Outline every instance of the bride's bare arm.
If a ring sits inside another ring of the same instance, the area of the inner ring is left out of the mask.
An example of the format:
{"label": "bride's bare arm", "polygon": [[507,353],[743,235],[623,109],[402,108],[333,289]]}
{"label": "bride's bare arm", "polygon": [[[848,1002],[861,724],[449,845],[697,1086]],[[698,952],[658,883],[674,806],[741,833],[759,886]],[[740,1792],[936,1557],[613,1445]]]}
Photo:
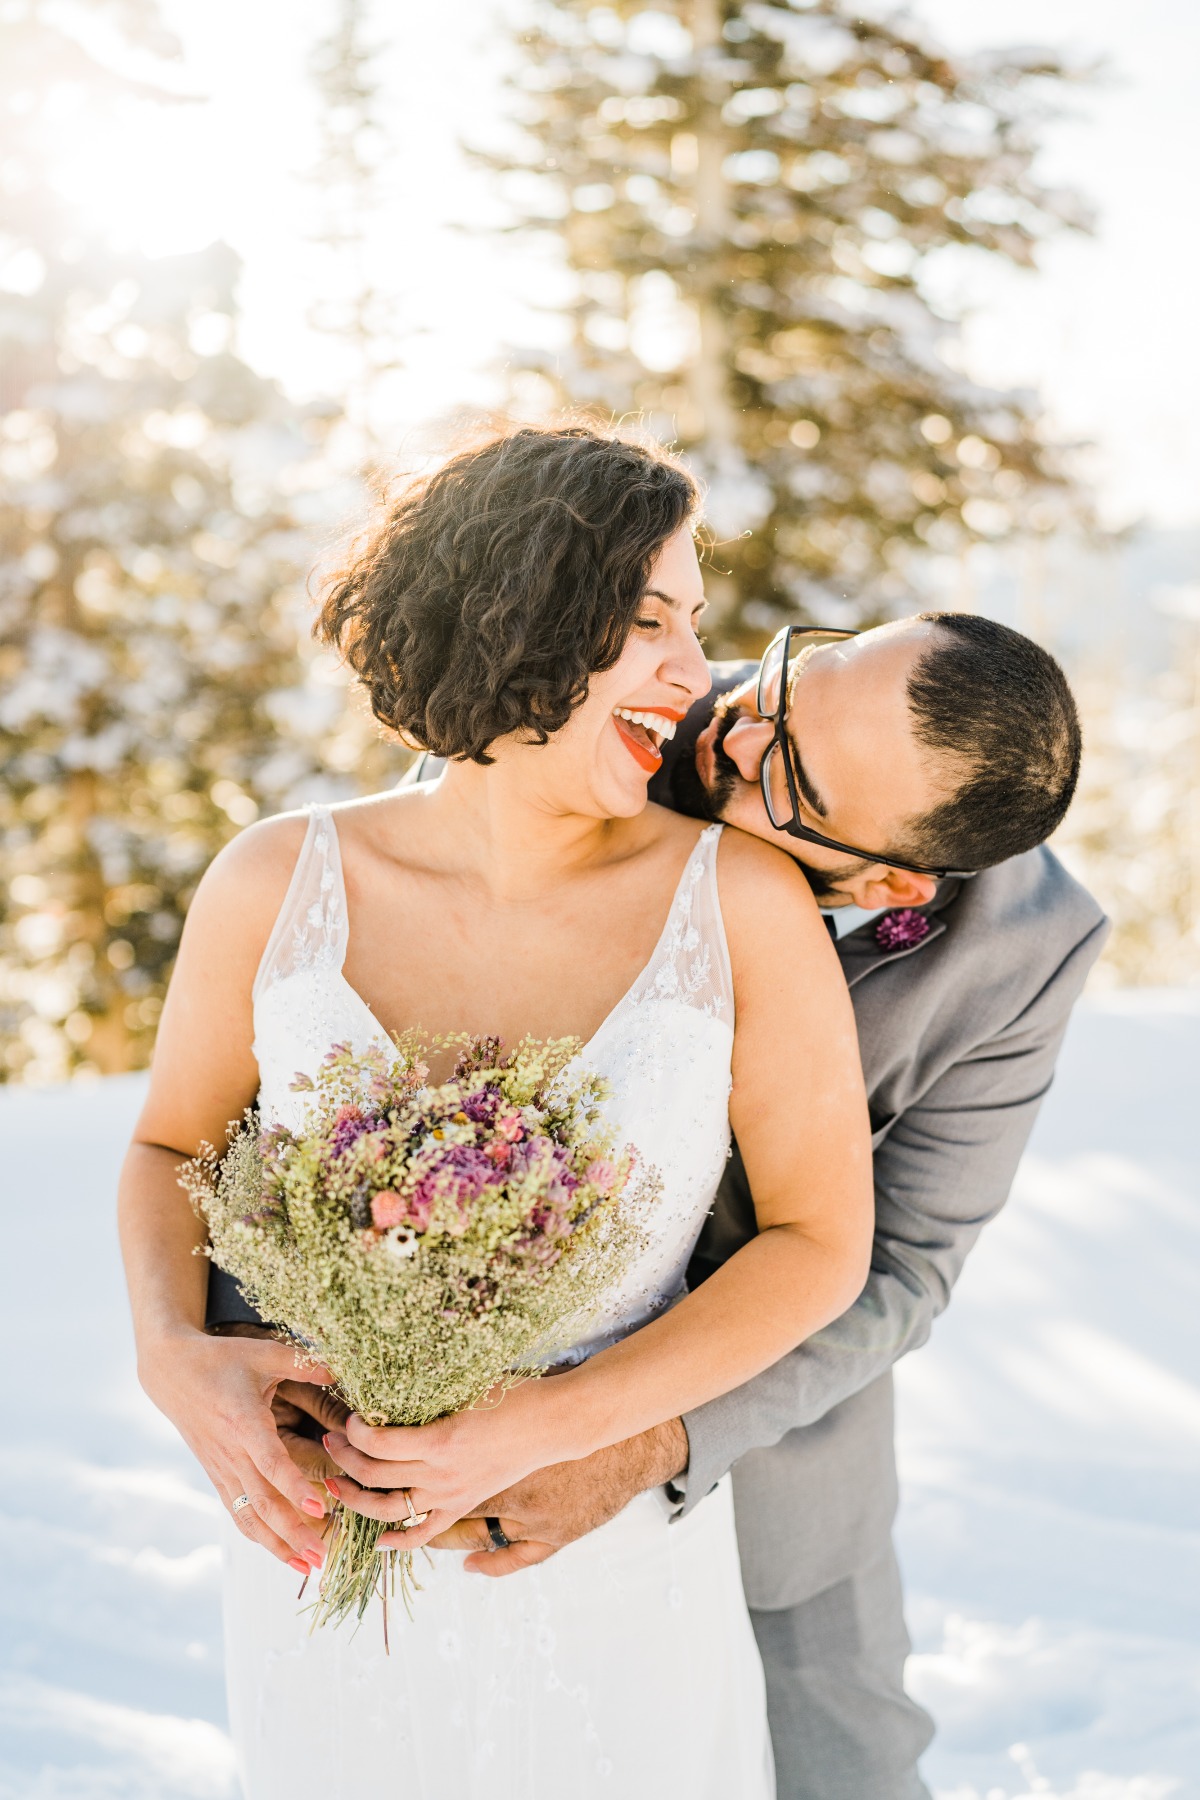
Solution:
{"label": "bride's bare arm", "polygon": [[195,1154],[204,1140],[222,1145],[228,1123],[239,1117],[258,1091],[258,1074],[252,1051],[251,991],[254,975],[298,852],[305,822],[285,817],[247,833],[218,858],[201,883],[188,915],[159,1030],[148,1094],[121,1172],[119,1218],[142,1386],[191,1446],[227,1507],[244,1491],[253,1502],[236,1516],[242,1530],[284,1561],[318,1562],[323,1548],[311,1519],[325,1510],[321,1498],[284,1451],[273,1422],[270,1402],[280,1381],[314,1377],[298,1369],[293,1351],[273,1341],[209,1336],[204,1330],[208,1261],[195,1253],[205,1234],[176,1178],[180,1162]]}
{"label": "bride's bare arm", "polygon": [[[380,1486],[413,1488],[417,1500],[446,1515],[474,1507],[482,1492],[495,1493],[536,1467],[585,1457],[687,1412],[751,1379],[852,1306],[868,1275],[874,1216],[868,1115],[851,1004],[837,957],[806,883],[790,859],[749,837],[728,831],[722,841],[718,873],[735,983],[736,1017],[731,1118],[755,1199],[759,1234],[683,1302],[618,1344],[552,1381],[526,1384],[491,1412],[463,1414],[430,1427],[373,1430],[354,1418],[330,1439],[335,1459],[356,1479]],[[410,1533],[409,1543],[438,1528],[436,1515],[424,1533]]]}
{"label": "bride's bare arm", "polygon": [[837,956],[807,884],[791,859],[742,834],[724,834],[718,875],[734,976],[736,1019],[730,1116],[754,1199],[758,1235],[670,1312],[570,1373],[569,1407],[580,1409],[579,1432],[589,1451],[682,1414],[750,1379],[853,1305],[868,1276],[874,1217],[869,1122],[853,1012]]}

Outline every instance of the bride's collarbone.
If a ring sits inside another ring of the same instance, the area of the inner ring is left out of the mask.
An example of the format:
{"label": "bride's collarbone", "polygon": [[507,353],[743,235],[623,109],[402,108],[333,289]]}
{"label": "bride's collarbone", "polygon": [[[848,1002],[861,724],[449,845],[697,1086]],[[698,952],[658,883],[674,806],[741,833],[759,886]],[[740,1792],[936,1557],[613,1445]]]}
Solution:
{"label": "bride's collarbone", "polygon": [[517,958],[524,952],[552,953],[557,939],[568,956],[581,945],[611,939],[615,921],[624,921],[623,938],[650,951],[701,829],[697,824],[670,816],[672,825],[691,828],[665,832],[639,853],[534,882],[527,890],[505,895],[491,891],[475,872],[414,855],[381,854],[377,847],[354,842],[344,848],[342,857],[350,947],[382,949],[400,940],[435,952],[441,939],[461,961],[474,947],[491,960],[499,947]]}
{"label": "bride's collarbone", "polygon": [[386,1030],[396,1032],[415,1027],[434,1035],[461,1031],[498,1034],[511,1043],[521,1036],[589,1038],[622,1000],[650,961],[662,934],[687,858],[676,841],[673,856],[643,870],[626,866],[604,871],[602,877],[565,884],[561,890],[505,904],[473,891],[461,881],[409,870],[395,879],[371,878],[360,868],[358,880],[348,880],[350,913],[344,977]]}
{"label": "bride's collarbone", "polygon": [[609,931],[585,942],[573,933],[521,933],[514,937],[462,934],[442,927],[426,935],[418,928],[406,929],[387,957],[356,952],[351,940],[344,970],[345,978],[381,1024],[392,1033],[416,1027],[432,1036],[463,1032],[499,1035],[510,1044],[527,1034],[540,1038],[590,1037],[633,984],[649,955],[640,944],[622,944],[609,921]]}

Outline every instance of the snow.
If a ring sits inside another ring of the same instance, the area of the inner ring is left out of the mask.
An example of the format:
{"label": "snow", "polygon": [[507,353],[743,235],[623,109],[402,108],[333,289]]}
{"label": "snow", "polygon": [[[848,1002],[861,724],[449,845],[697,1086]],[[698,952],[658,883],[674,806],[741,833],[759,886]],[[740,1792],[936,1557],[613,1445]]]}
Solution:
{"label": "snow", "polygon": [[[1105,995],[1080,1009],[1010,1207],[984,1237],[931,1344],[902,1367],[900,1410],[904,1500],[899,1534],[915,1648],[911,1684],[940,1722],[925,1774],[939,1800],[1198,1800],[1200,1785],[1200,1361],[1193,1347],[1200,1267],[1200,1191],[1191,1108],[1200,1054],[1200,991]],[[9,1277],[9,1424],[0,1453],[0,1515],[6,1552],[0,1606],[0,1800],[233,1800],[238,1790],[223,1722],[215,1501],[187,1452],[136,1386],[113,1223],[113,1179],[144,1083],[134,1076],[92,1085],[0,1093]]]}
{"label": "snow", "polygon": [[901,1461],[905,1498],[900,1534],[917,1653],[911,1686],[939,1719],[939,1740],[927,1768],[946,1800],[991,1800],[1035,1793],[1076,1800],[1189,1800],[1200,1793],[1200,1368],[1196,1326],[1200,1281],[1200,1180],[1192,1109],[1200,1060],[1200,992],[1139,992],[1090,1001],[1078,1014],[1010,1206],[982,1241],[930,1346],[904,1365],[900,1387]]}

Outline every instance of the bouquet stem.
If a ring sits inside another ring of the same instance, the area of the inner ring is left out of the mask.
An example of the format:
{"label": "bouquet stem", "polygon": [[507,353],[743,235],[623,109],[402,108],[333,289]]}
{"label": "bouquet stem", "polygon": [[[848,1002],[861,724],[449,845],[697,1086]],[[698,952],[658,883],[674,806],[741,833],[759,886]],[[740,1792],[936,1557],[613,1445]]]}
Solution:
{"label": "bouquet stem", "polygon": [[376,1594],[383,1602],[385,1645],[386,1649],[388,1603],[398,1590],[406,1612],[411,1618],[411,1597],[421,1588],[413,1573],[413,1556],[407,1551],[378,1551],[378,1538],[391,1527],[380,1521],[368,1519],[338,1504],[333,1511],[327,1542],[327,1553],[316,1602],[312,1606],[312,1629],[327,1624],[339,1625],[353,1614],[360,1622]]}

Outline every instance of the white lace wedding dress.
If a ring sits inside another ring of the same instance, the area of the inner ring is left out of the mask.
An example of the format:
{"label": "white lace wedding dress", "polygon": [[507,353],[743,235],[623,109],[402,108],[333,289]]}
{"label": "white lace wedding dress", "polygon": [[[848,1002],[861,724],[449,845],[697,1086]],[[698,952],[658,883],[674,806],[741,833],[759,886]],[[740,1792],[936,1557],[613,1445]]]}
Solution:
{"label": "white lace wedding dress", "polygon": [[[728,1480],[686,1517],[673,1523],[663,1491],[644,1492],[606,1525],[535,1568],[500,1580],[466,1574],[461,1553],[433,1552],[410,1620],[392,1615],[390,1656],[385,1656],[379,1619],[310,1635],[293,1573],[227,1527],[225,1563],[226,1652],[230,1715],[246,1800],[384,1800],[666,1800],[772,1800],[774,1787],[761,1668],[741,1585]],[[652,1243],[581,1355],[635,1329],[676,1294],[727,1157],[733,998],[715,871],[719,825],[703,831],[680,879],[662,935],[647,966],[581,1053],[613,1085],[609,1116],[665,1178]],[[334,1040],[365,1047],[385,1034],[341,972],[347,944],[347,913],[335,822],[327,809],[316,809],[254,987],[254,1015],[263,1117],[289,1119],[301,1103],[288,1089],[295,1070],[312,1071]]]}

